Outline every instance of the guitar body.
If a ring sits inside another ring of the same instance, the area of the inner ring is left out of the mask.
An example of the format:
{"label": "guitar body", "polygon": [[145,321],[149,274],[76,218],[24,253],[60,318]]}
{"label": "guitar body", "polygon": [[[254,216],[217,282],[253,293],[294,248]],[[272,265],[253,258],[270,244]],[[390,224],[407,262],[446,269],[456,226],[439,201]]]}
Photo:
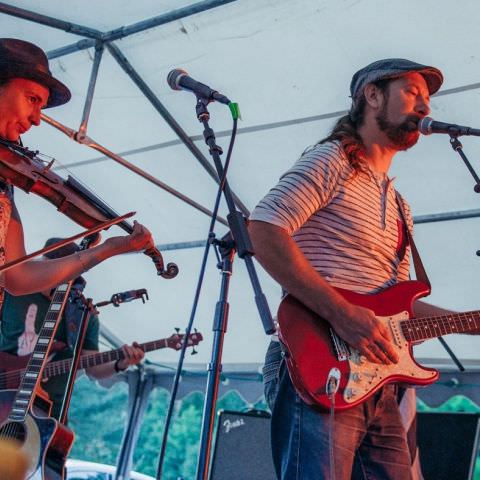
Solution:
{"label": "guitar body", "polygon": [[[286,351],[286,362],[291,380],[302,399],[308,404],[327,410],[331,408],[333,395],[335,410],[345,410],[361,403],[370,397],[383,386],[389,383],[401,383],[415,385],[428,385],[437,380],[439,375],[436,370],[423,367],[413,359],[411,342],[407,341],[399,323],[412,317],[412,307],[415,300],[429,294],[430,290],[428,286],[418,281],[402,282],[375,295],[364,295],[341,289],[336,289],[348,302],[373,310],[378,318],[386,324],[392,334],[399,359],[397,364],[388,365],[371,363],[337,336],[328,323],[290,295],[286,296],[281,303],[278,311],[279,335]],[[329,396],[327,392],[327,385],[332,378],[337,382],[337,391]]]}
{"label": "guitar body", "polygon": [[24,422],[12,422],[7,419],[14,402],[16,391],[12,390],[0,391],[0,429],[3,437],[7,436],[20,442],[22,450],[30,461],[27,474],[27,480],[61,480],[65,479],[64,466],[67,456],[72,446],[74,438],[73,432],[52,418],[47,417],[48,413],[42,411],[45,404],[44,398],[39,401],[41,408],[33,408],[35,412],[30,411],[26,416]]}

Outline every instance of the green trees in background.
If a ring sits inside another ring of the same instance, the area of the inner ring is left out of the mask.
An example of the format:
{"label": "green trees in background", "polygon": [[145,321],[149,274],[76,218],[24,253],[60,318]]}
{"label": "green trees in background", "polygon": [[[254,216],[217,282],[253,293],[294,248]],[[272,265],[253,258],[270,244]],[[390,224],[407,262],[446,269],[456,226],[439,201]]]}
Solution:
{"label": "green trees in background", "polygon": [[[128,388],[126,383],[118,382],[110,389],[104,389],[83,376],[76,383],[69,414],[69,424],[76,434],[76,438],[70,457],[78,459],[115,465],[122,437],[127,413]],[[204,397],[203,393],[195,392],[178,402],[170,431],[163,472],[166,479],[175,480],[180,477],[187,479],[195,478]],[[133,469],[155,477],[165,418],[170,393],[162,389],[155,389],[151,394],[134,455]],[[418,399],[418,411],[457,412],[480,412],[480,408],[465,396],[455,396],[438,408],[432,408]],[[236,392],[232,391],[220,399],[217,406],[218,410],[246,411],[249,407]],[[266,406],[263,402],[250,407],[265,410]],[[480,461],[477,466],[475,478],[480,480]]]}
{"label": "green trees in background", "polygon": [[[83,377],[76,382],[69,413],[69,425],[74,431],[77,437],[69,457],[84,460],[115,465],[121,441],[127,413],[128,395],[127,383],[117,382],[111,389],[105,389]],[[166,479],[175,480],[182,476],[187,479],[194,478],[197,460],[204,398],[203,393],[195,392],[178,402],[170,431],[163,472]],[[169,393],[162,389],[156,389],[151,393],[133,459],[133,469],[155,477],[163,432],[165,416],[169,399]],[[232,391],[218,401],[218,410],[227,410],[242,411],[249,407],[236,392]],[[254,408],[265,409],[264,403],[253,406]]]}

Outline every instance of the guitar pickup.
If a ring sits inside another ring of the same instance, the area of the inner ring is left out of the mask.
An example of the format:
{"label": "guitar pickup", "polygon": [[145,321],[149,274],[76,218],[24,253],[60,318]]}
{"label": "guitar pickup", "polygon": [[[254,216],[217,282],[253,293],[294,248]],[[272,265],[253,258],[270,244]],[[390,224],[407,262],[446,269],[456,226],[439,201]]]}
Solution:
{"label": "guitar pickup", "polygon": [[347,361],[351,353],[350,349],[347,343],[343,340],[330,328],[330,335],[331,335],[335,351],[338,361]]}

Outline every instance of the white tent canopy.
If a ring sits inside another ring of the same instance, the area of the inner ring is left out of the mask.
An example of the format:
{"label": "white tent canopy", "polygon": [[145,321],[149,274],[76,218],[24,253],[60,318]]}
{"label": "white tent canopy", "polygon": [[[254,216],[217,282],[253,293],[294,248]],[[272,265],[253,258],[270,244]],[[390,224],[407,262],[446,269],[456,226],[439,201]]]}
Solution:
{"label": "white tent canopy", "polygon": [[[53,74],[70,87],[74,96],[68,105],[44,112],[71,129],[79,130],[95,56],[93,39],[108,41],[100,63],[87,132],[91,138],[211,210],[216,194],[216,183],[136,85],[112,56],[109,44],[131,67],[176,121],[205,157],[209,158],[195,114],[193,94],[171,91],[165,79],[172,68],[182,68],[240,104],[242,119],[228,179],[232,188],[250,211],[304,149],[326,135],[337,117],[349,108],[348,88],[353,72],[379,58],[402,57],[441,68],[446,79],[442,90],[431,102],[432,118],[476,127],[480,104],[478,2],[467,0],[455,7],[445,0],[386,2],[379,0],[208,0],[195,2],[191,0],[105,0],[98,2],[48,0],[41,2],[14,0],[0,4],[2,36],[30,40],[49,52]],[[401,193],[410,201],[415,216],[466,211],[470,219],[416,225],[416,240],[433,285],[431,301],[456,310],[476,309],[480,240],[478,196],[473,190],[473,180],[443,134],[425,138],[411,151],[397,155],[391,172]],[[45,123],[23,136],[25,145],[53,157],[121,213],[137,210],[137,220],[149,227],[159,245],[206,240],[209,218],[98,152],[75,142]],[[175,261],[181,269],[177,278],[168,281],[158,278],[150,261],[141,255],[126,255],[108,261],[86,273],[88,294],[96,302],[110,298],[113,293],[146,287],[151,298],[144,306],[138,301],[101,310],[101,322],[123,342],[146,341],[171,335],[174,326],[185,328],[191,309],[203,248],[165,250],[165,262]],[[258,317],[248,277],[242,261],[236,259],[230,292],[230,316],[222,360],[254,379],[268,342]],[[80,228],[38,197],[17,191],[16,202],[23,219],[28,252],[41,247],[48,237],[73,235]],[[200,369],[210,358],[212,320],[221,282],[212,252],[195,325],[205,338],[193,360]],[[129,372],[131,426],[140,421],[150,386],[169,384],[169,375],[145,377],[149,387],[139,394],[140,375]],[[471,367],[478,355],[479,341],[475,336],[448,337],[454,352]],[[232,122],[227,107],[211,104],[211,122],[225,151]],[[279,304],[280,288],[258,267],[261,282],[273,313]],[[418,355],[442,363],[448,356],[435,339],[418,347]],[[127,429],[117,471],[123,474],[128,470],[135,433]],[[163,364],[177,361],[178,352],[163,350],[149,354],[149,359]],[[465,151],[477,168],[479,148],[476,138],[464,138]],[[152,28],[129,28],[144,20]],[[219,226],[216,233],[222,237],[227,228]],[[440,398],[449,387],[440,385]],[[227,211],[223,203],[220,214],[225,218]],[[465,382],[477,382],[475,376]]]}
{"label": "white tent canopy", "polygon": [[[479,68],[477,28],[478,3],[469,0],[452,12],[451,3],[434,1],[416,2],[289,0],[266,1],[238,0],[172,21],[113,42],[207,158],[208,155],[194,111],[195,97],[187,92],[174,92],[165,84],[169,70],[179,67],[238,102],[243,116],[233,156],[229,179],[233,190],[250,210],[306,147],[326,135],[336,117],[349,106],[348,89],[351,76],[359,68],[379,58],[403,57],[439,67],[445,75],[444,94],[432,98],[432,117],[475,127],[479,103]],[[109,53],[105,49],[99,71],[87,133],[93,139],[211,210],[217,185]],[[209,218],[90,148],[76,143],[45,123],[24,136],[24,144],[56,158],[119,212],[138,211],[136,218],[151,229],[158,245],[206,239]],[[177,262],[181,272],[175,280],[158,279],[148,259],[136,254],[113,259],[87,272],[87,294],[97,301],[108,299],[114,292],[147,287],[151,300],[144,305],[135,302],[102,310],[101,321],[123,341],[144,341],[169,335],[174,326],[184,327],[189,316],[203,248],[166,251],[164,260]],[[448,143],[448,136],[438,135],[422,139],[412,151],[397,155],[393,169],[397,187],[410,202],[415,215],[478,209],[478,195],[473,192],[473,180]],[[432,302],[460,310],[477,308],[479,220],[473,219],[416,225],[416,238],[433,285]],[[9,5],[106,32],[192,5],[187,1],[143,1],[106,0],[94,3],[49,0],[45,2],[11,1]],[[236,259],[231,287],[229,329],[225,339],[224,363],[261,362],[268,339],[262,329],[243,262]],[[91,47],[52,59],[52,72],[72,89],[73,99],[68,105],[44,112],[75,130],[79,129],[95,51]],[[80,229],[41,199],[18,192],[15,198],[24,222],[28,251],[41,247],[48,237],[69,235]],[[2,13],[2,34],[35,42],[54,56],[59,48],[85,40],[82,36]],[[204,364],[210,357],[212,319],[221,281],[212,254],[195,325],[205,337],[194,360]],[[458,336],[448,341],[461,358],[476,359],[479,343],[475,336]],[[211,126],[218,132],[230,131],[232,117],[224,106],[211,104]],[[257,268],[273,313],[279,302],[280,288]],[[420,356],[443,357],[447,355],[435,340],[418,347]],[[478,140],[464,138],[465,151],[477,167]],[[161,351],[149,357],[161,362],[173,362],[179,355],[174,351]],[[219,143],[226,149],[229,137],[219,136]],[[216,230],[220,237],[227,229],[222,226]]]}

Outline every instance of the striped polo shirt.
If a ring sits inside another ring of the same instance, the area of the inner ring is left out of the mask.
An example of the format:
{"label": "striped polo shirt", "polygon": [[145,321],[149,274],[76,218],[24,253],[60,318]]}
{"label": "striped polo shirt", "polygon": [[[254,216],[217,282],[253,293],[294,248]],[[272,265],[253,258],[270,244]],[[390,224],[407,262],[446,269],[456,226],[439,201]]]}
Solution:
{"label": "striped polo shirt", "polygon": [[[264,197],[251,214],[250,219],[266,222],[281,227],[292,236],[310,263],[331,285],[361,293],[375,293],[400,281],[409,280],[409,247],[401,254],[404,238],[402,222],[392,181],[385,175],[371,170],[355,173],[338,141],[317,145],[303,154],[293,167],[282,176],[278,184]],[[413,226],[410,210],[406,202],[401,199],[410,231]]]}

